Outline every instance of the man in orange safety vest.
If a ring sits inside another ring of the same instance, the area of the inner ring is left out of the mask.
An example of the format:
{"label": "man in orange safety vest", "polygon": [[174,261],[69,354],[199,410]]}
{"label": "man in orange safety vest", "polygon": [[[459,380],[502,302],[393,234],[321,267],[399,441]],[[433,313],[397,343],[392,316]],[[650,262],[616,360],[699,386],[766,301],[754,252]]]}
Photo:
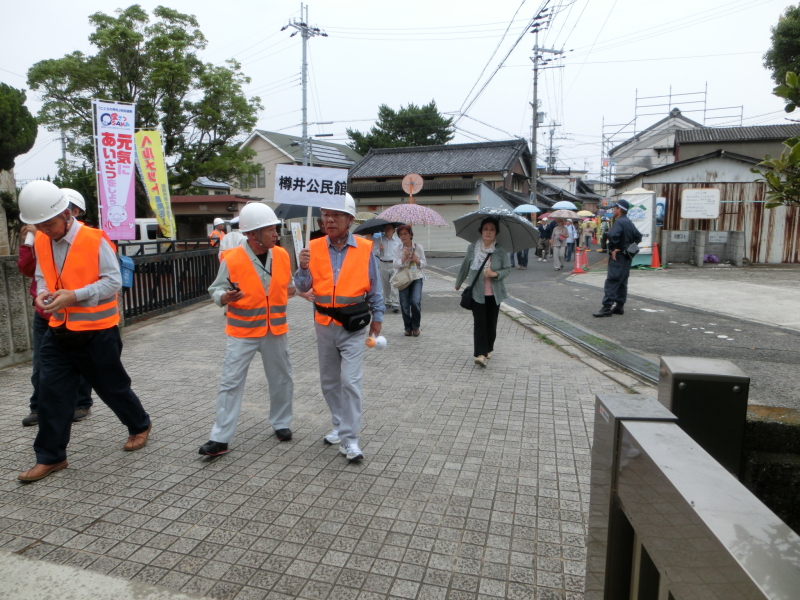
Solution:
{"label": "man in orange safety vest", "polygon": [[286,250],[276,245],[278,239],[277,226],[279,221],[272,209],[259,202],[250,202],[242,209],[239,216],[239,229],[246,237],[247,243],[225,251],[216,279],[208,289],[212,299],[217,305],[226,307],[226,333],[228,337],[221,383],[216,402],[216,420],[207,443],[200,447],[199,454],[213,457],[227,453],[237,426],[249,366],[256,353],[260,353],[270,392],[270,421],[277,439],[282,442],[293,439],[291,429],[293,384],[288,345],[287,304],[289,296],[296,292],[291,280],[290,258]]}

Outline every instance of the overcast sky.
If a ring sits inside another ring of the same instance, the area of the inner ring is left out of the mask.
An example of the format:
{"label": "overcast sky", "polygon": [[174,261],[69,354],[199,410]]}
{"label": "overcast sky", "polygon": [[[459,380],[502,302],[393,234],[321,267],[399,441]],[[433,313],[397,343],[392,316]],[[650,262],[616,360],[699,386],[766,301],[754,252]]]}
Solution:
{"label": "overcast sky", "polygon": [[[706,109],[738,107],[720,111],[707,110],[708,125],[739,125],[739,106],[743,106],[744,126],[785,122],[781,101],[770,94],[774,84],[761,62],[770,42],[770,29],[789,4],[784,0],[564,0],[548,2],[557,14],[540,38],[540,46],[565,50],[565,58],[540,73],[539,98],[548,123],[555,120],[559,166],[599,171],[603,124],[623,124],[634,120],[637,91],[643,97],[706,91]],[[309,122],[334,121],[333,125],[311,125],[309,133],[334,133],[330,141],[347,142],[345,128],[369,129],[382,102],[396,108],[411,102],[421,105],[435,99],[441,111],[468,114],[459,120],[455,143],[530,137],[533,34],[520,35],[543,4],[542,0],[406,0],[402,1],[318,0],[310,3],[310,23],[329,34],[310,40]],[[215,2],[175,0],[139,3],[149,11],[159,4],[196,15],[209,44],[202,59],[219,64],[230,57],[239,60],[252,82],[246,91],[263,99],[258,128],[296,134],[301,132],[301,38],[278,30],[292,18],[300,18],[300,3],[293,0]],[[61,57],[77,49],[90,54],[88,15],[98,11],[109,12],[129,4],[76,0],[69,3],[46,1],[9,3],[3,9],[6,26],[0,40],[0,82],[26,89],[27,71],[36,61]],[[18,158],[15,171],[18,181],[53,175],[60,150],[57,133],[41,130],[35,146],[27,155]],[[674,97],[672,104],[702,123],[702,112],[704,95]],[[660,113],[637,120],[639,131],[668,113],[667,105],[639,111]],[[510,56],[474,102],[475,95],[511,50]],[[41,103],[28,91],[28,107],[36,113]],[[550,128],[539,129],[539,142],[546,143]],[[666,103],[667,99],[639,102]]]}

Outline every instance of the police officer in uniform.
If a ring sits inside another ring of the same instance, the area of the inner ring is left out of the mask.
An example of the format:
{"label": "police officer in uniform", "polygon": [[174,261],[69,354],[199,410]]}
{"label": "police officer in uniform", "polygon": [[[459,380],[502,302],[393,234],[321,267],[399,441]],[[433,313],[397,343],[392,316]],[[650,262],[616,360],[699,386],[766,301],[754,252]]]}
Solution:
{"label": "police officer in uniform", "polygon": [[256,353],[260,353],[270,392],[270,422],[280,442],[292,440],[291,429],[293,384],[287,335],[288,329],[286,313],[288,297],[294,294],[294,287],[291,283],[291,266],[288,251],[276,245],[278,238],[277,227],[279,220],[271,209],[260,202],[251,202],[241,209],[239,227],[246,237],[247,243],[225,251],[216,279],[208,290],[213,300],[218,306],[227,306],[227,321],[226,332],[228,336],[221,383],[216,403],[216,420],[207,443],[200,447],[199,454],[209,456],[225,454],[235,434],[249,366]]}
{"label": "police officer in uniform", "polygon": [[333,317],[326,313],[341,307],[366,302],[372,317],[369,329],[370,336],[380,335],[385,309],[377,260],[371,252],[372,242],[353,235],[349,230],[356,214],[355,200],[346,193],[344,207],[320,208],[327,236],[309,242],[309,247],[300,251],[299,264],[294,280],[298,290],[304,293],[312,289],[315,305],[314,322],[317,339],[321,389],[331,412],[333,430],[323,438],[328,445],[340,444],[340,452],[350,461],[361,461],[365,457],[359,446],[362,404],[363,354],[365,347],[365,330],[348,331]]}
{"label": "police officer in uniform", "polygon": [[614,223],[608,234],[608,249],[610,257],[607,276],[604,287],[603,305],[600,311],[593,313],[593,317],[609,317],[615,314],[624,315],[624,307],[627,297],[627,284],[631,267],[632,258],[626,254],[625,249],[633,243],[641,243],[642,235],[627,216],[630,206],[629,202],[623,199],[618,201],[612,208]]}
{"label": "police officer in uniform", "polygon": [[38,480],[67,467],[66,452],[77,401],[80,376],[84,378],[127,428],[130,436],[122,449],[132,452],[146,446],[152,423],[130,385],[130,380],[120,360],[122,343],[118,327],[119,319],[117,294],[121,288],[121,274],[116,256],[103,232],[83,225],[71,215],[68,197],[52,183],[40,180],[27,184],[19,196],[20,220],[35,225],[40,234],[35,239],[37,295],[35,305],[49,316],[49,327],[41,342],[41,370],[39,384],[39,431],[34,442],[37,464],[31,469],[20,474],[17,479],[27,482]]}

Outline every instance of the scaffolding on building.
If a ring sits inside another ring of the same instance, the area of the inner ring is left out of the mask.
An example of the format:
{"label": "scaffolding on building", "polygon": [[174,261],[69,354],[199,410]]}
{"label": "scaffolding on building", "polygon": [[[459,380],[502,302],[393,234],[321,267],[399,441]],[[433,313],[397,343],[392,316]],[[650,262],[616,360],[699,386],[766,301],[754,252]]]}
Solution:
{"label": "scaffolding on building", "polygon": [[[740,127],[743,122],[743,105],[714,108],[708,108],[708,83],[702,92],[674,93],[671,84],[668,94],[653,96],[639,96],[636,89],[634,116],[632,120],[624,124],[606,124],[604,116],[602,123],[602,135],[600,180],[612,184],[616,173],[616,165],[610,154],[613,149],[622,143],[634,137],[652,124],[652,120],[647,120],[647,125],[640,129],[640,118],[645,117],[669,115],[673,108],[673,101],[689,109],[679,109],[682,115],[694,114],[703,127],[721,126],[710,123],[715,121],[726,120],[725,126],[738,119]],[[664,155],[663,164],[654,165],[654,167],[669,164],[669,157]],[[653,109],[655,112],[644,112]]]}

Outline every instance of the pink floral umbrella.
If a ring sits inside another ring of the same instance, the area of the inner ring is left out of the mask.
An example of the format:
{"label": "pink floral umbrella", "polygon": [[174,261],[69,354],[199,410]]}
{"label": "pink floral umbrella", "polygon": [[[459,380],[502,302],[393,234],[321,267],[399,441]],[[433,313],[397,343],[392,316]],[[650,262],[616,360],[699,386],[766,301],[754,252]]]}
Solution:
{"label": "pink floral umbrella", "polygon": [[448,226],[448,223],[434,210],[418,204],[402,204],[391,206],[378,215],[378,218],[388,221],[393,221],[400,222],[412,225],[430,225],[442,227]]}

